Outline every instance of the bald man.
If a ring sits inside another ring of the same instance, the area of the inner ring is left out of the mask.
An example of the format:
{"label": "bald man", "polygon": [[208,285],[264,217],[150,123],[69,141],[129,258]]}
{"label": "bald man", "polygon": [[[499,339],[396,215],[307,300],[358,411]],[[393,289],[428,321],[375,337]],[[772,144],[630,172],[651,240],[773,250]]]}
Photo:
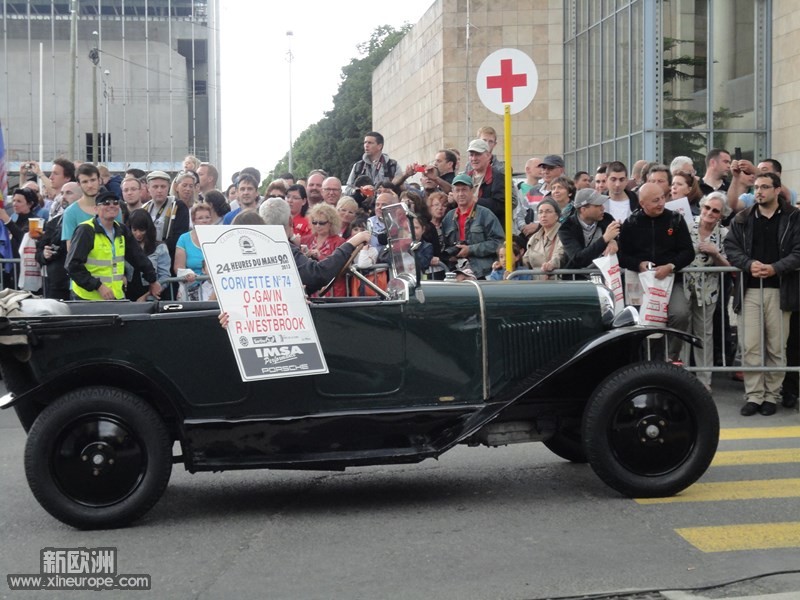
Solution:
{"label": "bald man", "polygon": [[[690,234],[685,221],[681,215],[665,208],[667,194],[660,184],[646,183],[639,190],[640,207],[625,220],[620,230],[618,259],[620,266],[634,272],[655,271],[655,277],[660,280],[674,274],[675,278],[669,302],[668,326],[685,331],[688,327],[689,309],[682,285],[682,275],[676,272],[693,262],[695,253]],[[672,338],[669,345],[669,359],[675,362],[680,361],[683,342],[678,338]]]}

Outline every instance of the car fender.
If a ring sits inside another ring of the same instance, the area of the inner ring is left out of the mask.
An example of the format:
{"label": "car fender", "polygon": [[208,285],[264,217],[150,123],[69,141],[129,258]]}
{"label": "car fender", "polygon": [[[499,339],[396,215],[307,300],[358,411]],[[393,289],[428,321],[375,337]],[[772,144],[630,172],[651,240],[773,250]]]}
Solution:
{"label": "car fender", "polygon": [[697,347],[702,347],[702,342],[697,337],[682,331],[670,328],[652,328],[639,326],[617,328],[604,332],[580,345],[567,360],[562,355],[556,361],[546,365],[501,394],[489,400],[488,404],[464,421],[460,428],[454,428],[439,447],[439,454],[463,441],[484,426],[502,417],[504,412],[514,413],[514,407],[523,403],[535,403],[544,397],[548,402],[557,399],[563,392],[566,396],[565,382],[574,385],[581,399],[588,401],[591,392],[606,376],[622,366],[642,359],[635,357],[644,339],[655,334],[675,335]]}
{"label": "car fender", "polygon": [[671,328],[658,328],[646,327],[637,325],[609,330],[589,340],[577,348],[569,359],[550,366],[553,368],[538,372],[538,380],[514,397],[505,400],[512,401],[522,397],[532,390],[548,383],[552,379],[570,371],[576,370],[577,366],[597,357],[602,357],[604,365],[608,365],[609,361],[618,363],[612,367],[608,366],[604,369],[607,373],[630,362],[634,362],[633,356],[647,337],[657,334],[674,335],[699,348],[702,347],[702,342],[698,337],[683,331]]}
{"label": "car fender", "polygon": [[4,409],[14,407],[25,430],[29,429],[36,417],[45,406],[71,390],[88,385],[105,385],[128,390],[144,395],[146,399],[170,423],[175,423],[180,427],[182,422],[180,409],[173,400],[180,397],[178,390],[165,388],[170,382],[155,379],[132,364],[118,361],[106,361],[82,365],[78,368],[71,368],[52,377],[46,381],[18,395],[9,392],[0,399],[0,408]]}

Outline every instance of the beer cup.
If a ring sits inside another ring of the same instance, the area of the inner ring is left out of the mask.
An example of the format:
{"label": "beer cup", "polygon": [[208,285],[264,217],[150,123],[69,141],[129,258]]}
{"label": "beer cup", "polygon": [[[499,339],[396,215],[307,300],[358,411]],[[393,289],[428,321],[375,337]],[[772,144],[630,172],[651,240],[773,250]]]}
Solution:
{"label": "beer cup", "polygon": [[42,235],[43,231],[42,218],[29,218],[29,230],[28,232],[31,238],[38,239]]}

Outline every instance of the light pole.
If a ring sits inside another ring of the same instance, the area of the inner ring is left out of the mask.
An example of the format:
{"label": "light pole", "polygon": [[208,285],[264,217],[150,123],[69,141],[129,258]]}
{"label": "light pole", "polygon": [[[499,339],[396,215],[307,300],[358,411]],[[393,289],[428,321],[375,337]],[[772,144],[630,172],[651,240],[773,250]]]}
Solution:
{"label": "light pole", "polygon": [[98,116],[97,96],[98,92],[97,77],[97,67],[99,63],[99,51],[97,45],[97,40],[98,32],[94,30],[92,34],[95,39],[95,47],[90,50],[89,57],[93,65],[92,73],[93,77],[93,117],[92,150],[92,162],[98,165],[99,143]]}
{"label": "light pole", "polygon": [[110,140],[109,127],[109,100],[108,79],[110,75],[110,70],[106,69],[103,73],[103,86],[104,108],[104,135],[103,144],[104,148],[103,157],[103,162],[108,163],[110,162],[109,151]]}
{"label": "light pole", "polygon": [[71,0],[70,15],[70,80],[69,103],[70,110],[69,117],[69,126],[70,152],[69,156],[70,160],[77,160],[76,147],[75,122],[76,120],[76,93],[77,59],[77,11],[76,0]]}
{"label": "light pole", "polygon": [[291,49],[291,41],[293,34],[291,30],[286,32],[288,43],[287,59],[289,64],[288,90],[289,112],[289,141],[288,164],[288,168],[289,172],[293,172],[293,152],[292,148],[293,144],[292,127],[292,67],[293,55]]}

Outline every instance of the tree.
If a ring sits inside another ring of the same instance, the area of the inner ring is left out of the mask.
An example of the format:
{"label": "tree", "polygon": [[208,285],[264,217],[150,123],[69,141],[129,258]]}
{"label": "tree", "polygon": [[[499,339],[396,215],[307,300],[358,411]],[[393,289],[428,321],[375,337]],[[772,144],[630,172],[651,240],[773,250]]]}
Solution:
{"label": "tree", "polygon": [[[333,107],[321,120],[305,129],[293,143],[293,169],[296,176],[304,176],[313,168],[320,168],[345,181],[352,164],[361,158],[363,134],[372,129],[372,72],[412,26],[406,23],[398,29],[385,25],[376,28],[367,41],[357,46],[358,51],[364,58],[354,58],[342,69],[341,84],[333,99]],[[288,170],[288,153],[276,164],[268,179]]]}

